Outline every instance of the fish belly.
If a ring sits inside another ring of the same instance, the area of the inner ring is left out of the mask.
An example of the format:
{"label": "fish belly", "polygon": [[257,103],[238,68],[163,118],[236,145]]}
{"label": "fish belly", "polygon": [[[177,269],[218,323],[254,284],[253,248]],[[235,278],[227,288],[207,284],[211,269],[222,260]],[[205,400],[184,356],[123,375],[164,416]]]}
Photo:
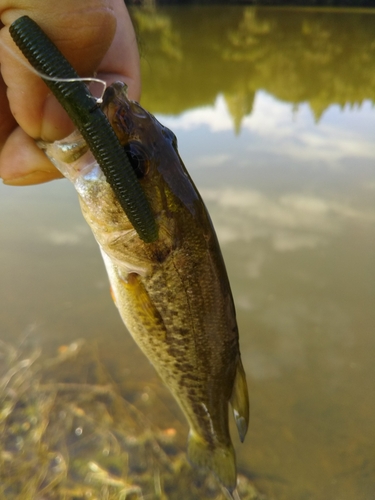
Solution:
{"label": "fish belly", "polygon": [[228,335],[227,312],[222,300],[222,293],[220,281],[206,270],[205,284],[188,277],[193,275],[187,266],[181,267],[178,256],[171,257],[146,278],[137,272],[129,272],[129,265],[126,273],[103,252],[103,256],[107,269],[115,301],[124,322],[134,339],[153,365],[174,396],[184,413],[190,426],[188,455],[192,463],[210,469],[230,492],[236,487],[236,473],[235,456],[229,433],[228,420],[228,403],[231,397],[236,376],[236,367],[240,362],[237,333]]}

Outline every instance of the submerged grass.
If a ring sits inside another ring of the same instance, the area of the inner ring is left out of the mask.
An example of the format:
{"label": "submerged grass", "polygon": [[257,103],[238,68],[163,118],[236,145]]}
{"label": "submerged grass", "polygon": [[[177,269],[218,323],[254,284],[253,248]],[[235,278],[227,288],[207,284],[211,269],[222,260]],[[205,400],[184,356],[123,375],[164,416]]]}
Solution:
{"label": "submerged grass", "polygon": [[[212,476],[191,469],[184,451],[178,444],[173,429],[162,430],[156,427],[138,410],[121,396],[118,388],[100,362],[94,348],[82,342],[60,347],[57,357],[47,359],[35,351],[31,353],[0,343],[0,499],[15,500],[137,500],[143,499],[174,500],[186,500],[225,499]],[[244,476],[239,476],[239,489],[241,500],[265,500]]]}

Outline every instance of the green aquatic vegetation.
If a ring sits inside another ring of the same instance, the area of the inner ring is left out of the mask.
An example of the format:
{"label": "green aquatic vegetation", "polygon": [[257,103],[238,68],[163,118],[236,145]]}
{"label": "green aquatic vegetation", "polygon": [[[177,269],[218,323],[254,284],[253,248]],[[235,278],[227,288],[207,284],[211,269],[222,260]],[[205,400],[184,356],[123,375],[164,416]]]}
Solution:
{"label": "green aquatic vegetation", "polygon": [[[203,500],[207,499],[224,500],[224,496],[213,477],[202,471],[192,470],[186,458],[184,447],[179,445],[175,429],[158,429],[136,408],[122,397],[119,388],[112,380],[100,362],[94,348],[81,342],[60,348],[57,356],[47,358],[38,352],[28,353],[26,349],[17,349],[0,343],[0,499],[15,500],[78,500],[82,499],[125,500],[151,499],[166,500]],[[265,500],[244,475],[239,476],[239,493],[242,500]]]}

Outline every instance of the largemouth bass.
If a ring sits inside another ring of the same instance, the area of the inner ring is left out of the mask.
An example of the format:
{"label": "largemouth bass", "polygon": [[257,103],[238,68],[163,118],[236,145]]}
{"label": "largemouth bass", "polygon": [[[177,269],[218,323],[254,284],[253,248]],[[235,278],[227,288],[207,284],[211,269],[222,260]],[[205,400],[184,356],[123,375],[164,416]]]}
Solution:
{"label": "largemouth bass", "polygon": [[91,228],[100,247],[107,270],[115,303],[126,326],[139,346],[154,366],[182,409],[189,423],[188,455],[192,463],[212,471],[220,482],[231,493],[236,487],[236,462],[228,426],[228,402],[231,403],[241,442],[245,437],[248,425],[249,406],[246,379],[241,360],[235,310],[225,267],[212,223],[202,200],[179,157],[175,135],[137,103],[127,98],[125,84],[118,82],[106,89],[103,101],[103,108],[121,143],[126,150],[152,208],[158,227],[158,239],[152,243],[144,243],[138,236],[119,204],[113,192],[82,138],[77,133],[65,140],[41,146],[62,174],[72,181],[78,193],[83,214]]}

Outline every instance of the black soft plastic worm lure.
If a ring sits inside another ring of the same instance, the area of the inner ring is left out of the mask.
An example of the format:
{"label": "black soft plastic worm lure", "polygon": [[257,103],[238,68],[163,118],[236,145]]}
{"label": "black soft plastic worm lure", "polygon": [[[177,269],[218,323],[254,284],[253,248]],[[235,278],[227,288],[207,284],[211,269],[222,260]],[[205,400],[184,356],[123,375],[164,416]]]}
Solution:
{"label": "black soft plastic worm lure", "polygon": [[[148,201],[141,187],[125,151],[119,142],[105,114],[96,104],[94,97],[90,94],[86,85],[82,81],[66,82],[54,81],[43,79],[62,105],[86,141],[127,216],[141,239],[146,242],[156,241],[158,234],[157,226]],[[49,77],[70,79],[79,77],[70,64],[38,25],[26,15],[16,20],[10,27],[10,33],[14,41],[33,67],[39,72]]]}

